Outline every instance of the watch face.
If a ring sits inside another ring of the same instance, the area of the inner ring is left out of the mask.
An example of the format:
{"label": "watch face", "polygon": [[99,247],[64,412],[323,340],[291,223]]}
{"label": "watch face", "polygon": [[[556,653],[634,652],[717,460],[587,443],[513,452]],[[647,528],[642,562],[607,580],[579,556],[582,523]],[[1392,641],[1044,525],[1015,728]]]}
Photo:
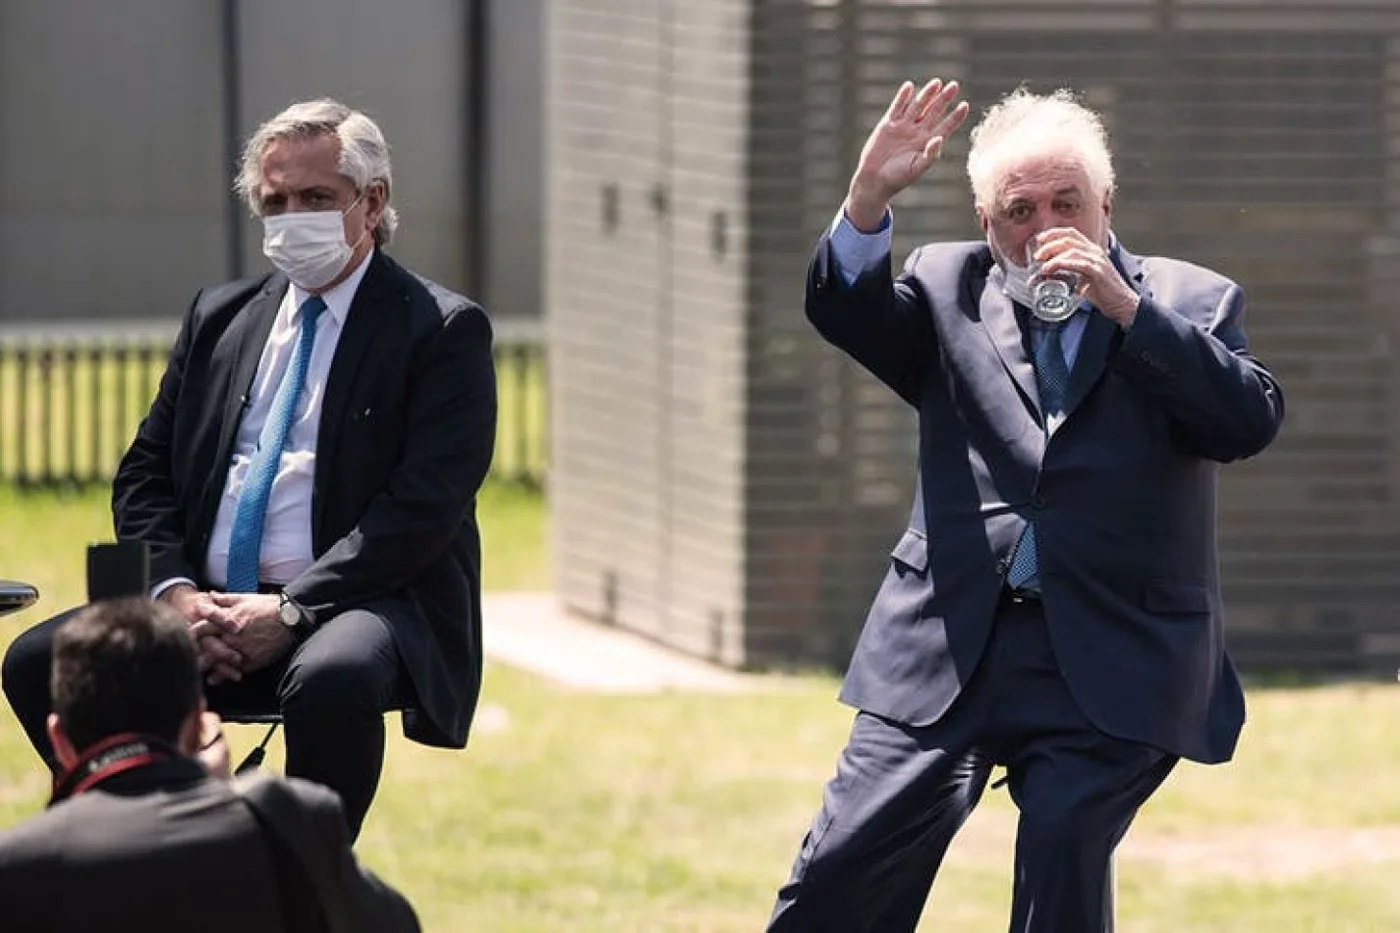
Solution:
{"label": "watch face", "polygon": [[279,609],[279,614],[281,622],[288,627],[295,627],[300,620],[300,615],[295,605],[289,601],[283,601]]}

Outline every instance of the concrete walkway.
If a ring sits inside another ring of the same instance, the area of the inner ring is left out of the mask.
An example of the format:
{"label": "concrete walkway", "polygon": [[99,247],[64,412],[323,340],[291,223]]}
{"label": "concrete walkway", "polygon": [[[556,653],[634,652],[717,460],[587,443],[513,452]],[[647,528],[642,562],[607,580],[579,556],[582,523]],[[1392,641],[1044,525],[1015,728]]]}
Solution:
{"label": "concrete walkway", "polygon": [[574,689],[614,693],[650,693],[670,690],[732,692],[746,689],[754,678],[694,659],[637,635],[575,618],[565,614],[552,593],[492,592],[483,595],[483,618],[485,649],[489,657],[532,672]]}

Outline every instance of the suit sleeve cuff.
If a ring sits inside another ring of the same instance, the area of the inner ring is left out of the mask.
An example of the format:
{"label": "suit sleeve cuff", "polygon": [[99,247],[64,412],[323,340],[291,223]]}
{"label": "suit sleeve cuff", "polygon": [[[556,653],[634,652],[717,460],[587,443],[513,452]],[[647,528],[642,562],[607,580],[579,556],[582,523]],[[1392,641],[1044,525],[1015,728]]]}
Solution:
{"label": "suit sleeve cuff", "polygon": [[892,248],[892,211],[887,208],[879,228],[874,233],[864,233],[855,228],[845,215],[844,210],[838,211],[829,230],[832,259],[845,284],[851,285],[864,274],[878,267],[881,262],[887,262]]}
{"label": "suit sleeve cuff", "polygon": [[186,577],[174,577],[162,581],[154,586],[150,592],[150,597],[152,601],[160,599],[161,595],[174,586],[181,584],[187,584],[193,587],[197,588],[195,581]]}

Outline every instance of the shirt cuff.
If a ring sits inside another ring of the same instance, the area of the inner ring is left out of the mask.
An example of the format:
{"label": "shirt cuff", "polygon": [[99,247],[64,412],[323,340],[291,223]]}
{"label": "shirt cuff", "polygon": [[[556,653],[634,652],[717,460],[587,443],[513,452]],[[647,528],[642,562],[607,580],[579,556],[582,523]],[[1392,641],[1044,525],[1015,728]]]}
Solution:
{"label": "shirt cuff", "polygon": [[172,587],[179,584],[187,584],[198,589],[197,584],[191,579],[184,577],[177,577],[164,580],[157,584],[151,589],[150,596],[152,601],[158,600],[163,593]]}
{"label": "shirt cuff", "polygon": [[846,216],[844,210],[839,211],[834,219],[829,232],[832,260],[846,285],[851,285],[863,274],[877,268],[882,261],[887,262],[892,246],[892,211],[887,207],[878,229],[872,233],[864,233],[855,228]]}

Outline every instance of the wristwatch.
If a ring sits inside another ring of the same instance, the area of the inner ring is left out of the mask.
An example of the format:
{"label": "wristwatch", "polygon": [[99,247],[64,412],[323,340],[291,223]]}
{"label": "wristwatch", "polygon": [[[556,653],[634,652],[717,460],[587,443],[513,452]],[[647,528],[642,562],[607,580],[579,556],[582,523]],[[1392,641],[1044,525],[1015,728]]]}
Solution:
{"label": "wristwatch", "polygon": [[280,621],[291,631],[298,641],[302,641],[311,634],[314,628],[305,612],[286,592],[282,590],[279,594],[279,605],[278,616]]}

